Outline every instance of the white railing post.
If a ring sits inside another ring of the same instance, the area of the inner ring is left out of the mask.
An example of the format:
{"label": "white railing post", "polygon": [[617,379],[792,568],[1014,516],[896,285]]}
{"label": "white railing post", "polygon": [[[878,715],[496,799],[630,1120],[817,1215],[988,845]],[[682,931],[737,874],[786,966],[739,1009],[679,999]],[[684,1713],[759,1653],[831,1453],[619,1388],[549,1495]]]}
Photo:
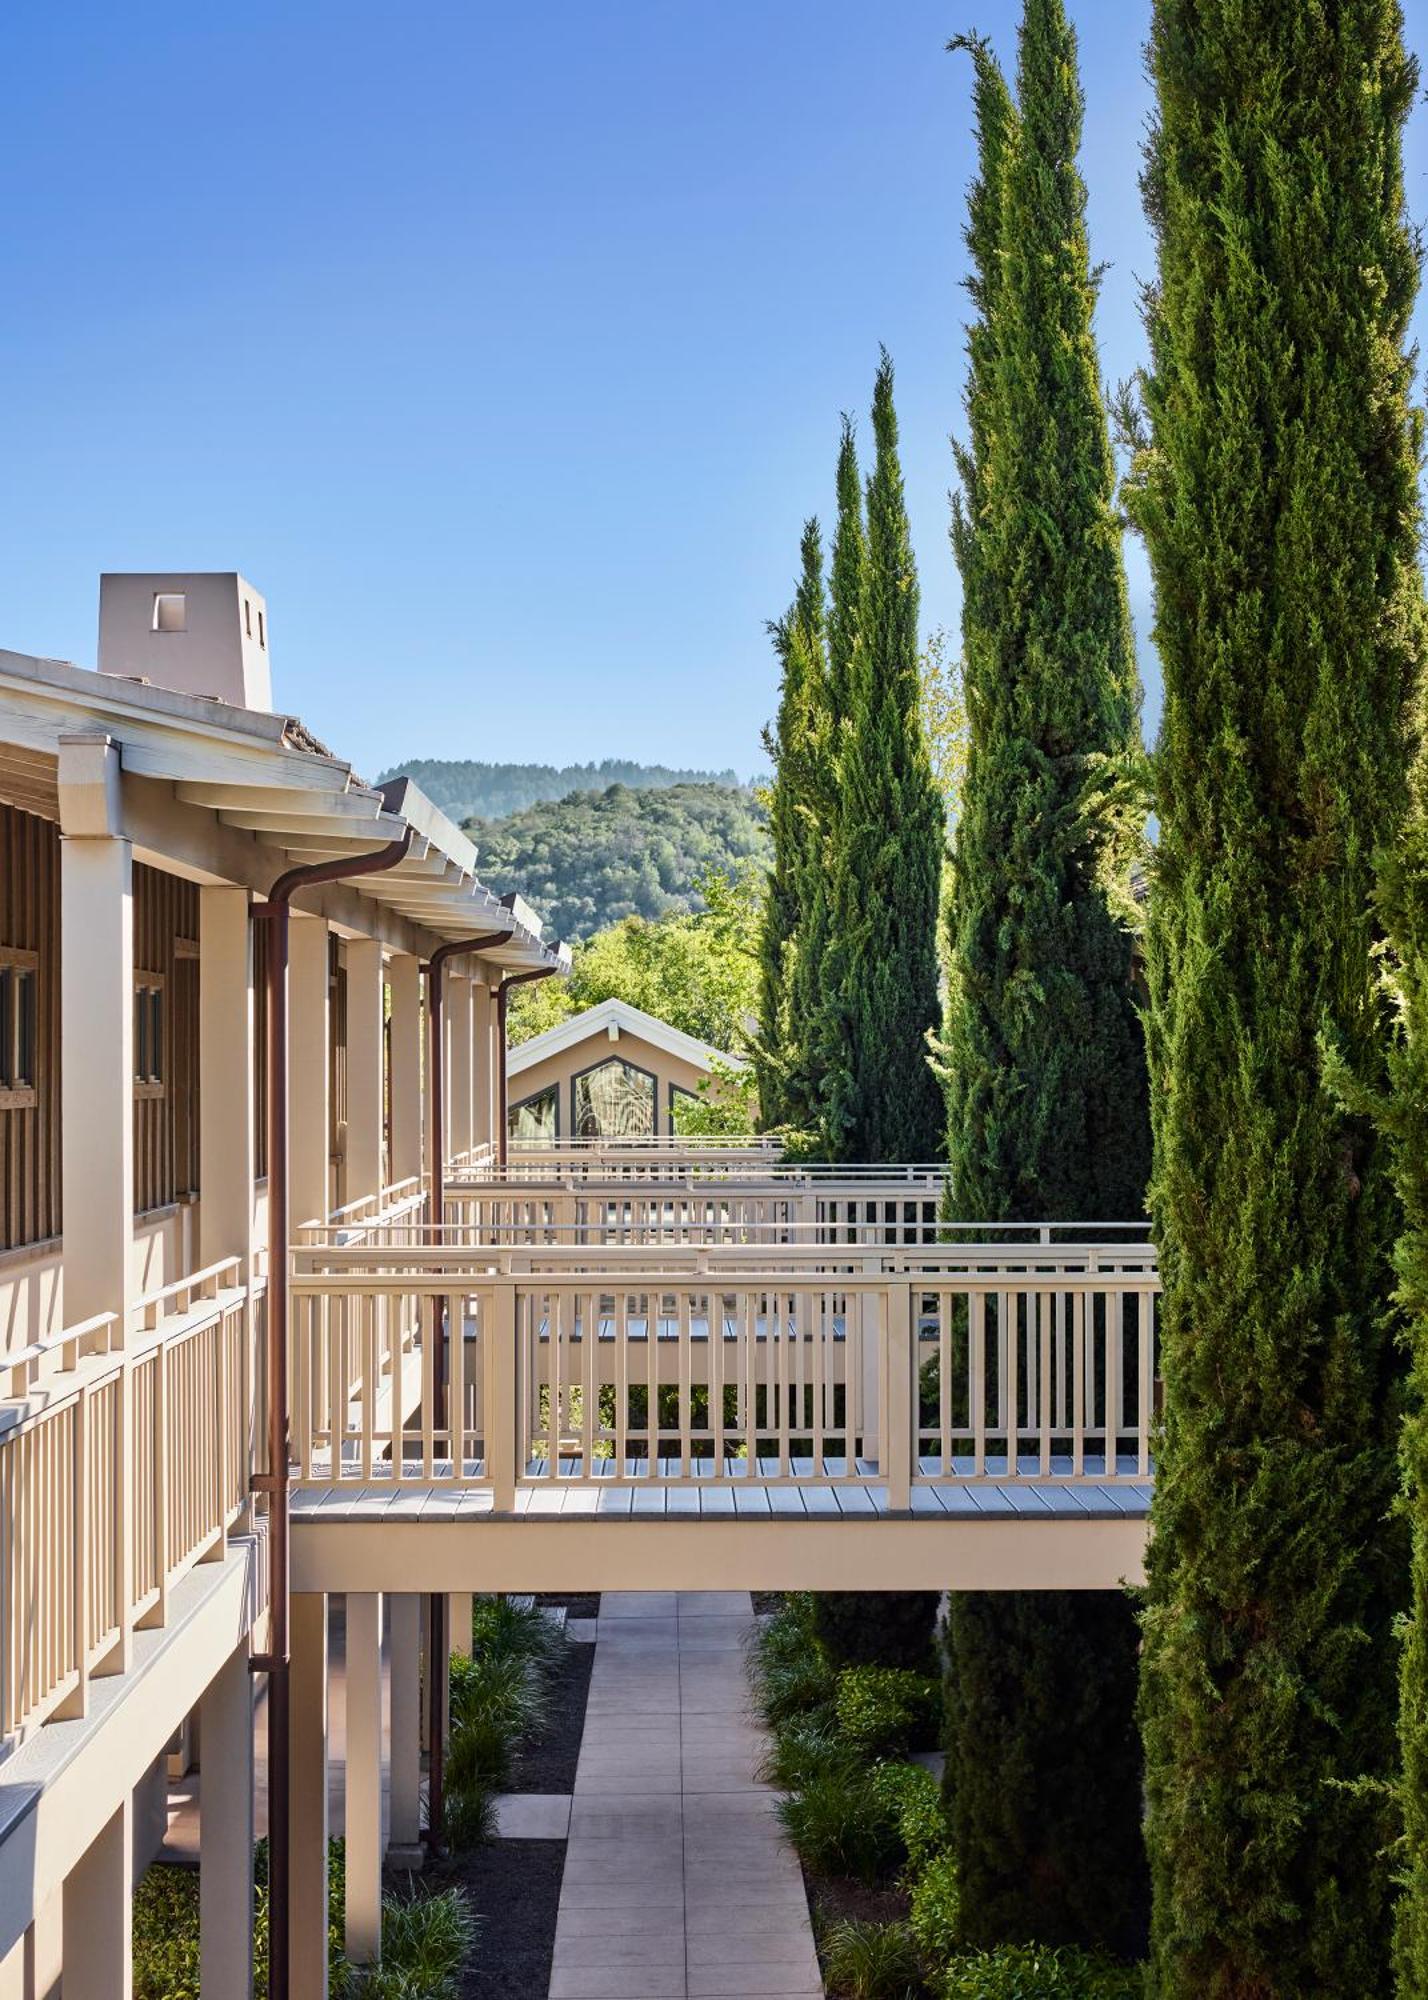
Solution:
{"label": "white railing post", "polygon": [[913,1429],[915,1346],[912,1336],[912,1280],[906,1279],[889,1286],[884,1295],[886,1302],[887,1394],[884,1406],[884,1433],[887,1443],[886,1461],[879,1466],[887,1485],[889,1511],[895,1513],[910,1510],[913,1463]]}
{"label": "white railing post", "polygon": [[519,1377],[521,1373],[517,1352],[517,1297],[514,1282],[502,1282],[480,1293],[480,1308],[485,1324],[483,1344],[485,1445],[487,1477],[491,1485],[495,1512],[509,1512],[514,1509],[516,1482],[523,1456],[518,1436]]}

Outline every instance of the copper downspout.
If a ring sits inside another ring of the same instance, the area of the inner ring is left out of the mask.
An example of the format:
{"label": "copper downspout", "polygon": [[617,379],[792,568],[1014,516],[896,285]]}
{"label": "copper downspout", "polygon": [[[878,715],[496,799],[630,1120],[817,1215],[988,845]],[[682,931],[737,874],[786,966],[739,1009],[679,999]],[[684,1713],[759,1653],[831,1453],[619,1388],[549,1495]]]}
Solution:
{"label": "copper downspout", "polygon": [[500,1053],[499,1058],[499,1072],[497,1152],[498,1163],[503,1169],[508,1163],[508,1087],[507,1064],[507,989],[513,986],[537,981],[553,976],[561,969],[558,964],[522,973],[509,975],[501,981],[497,991]]}
{"label": "copper downspout", "polygon": [[250,1670],[268,1675],[269,1927],[268,2000],[288,2000],[290,1931],[290,1833],[289,1442],[288,1323],[289,1202],[288,1193],[288,1029],[287,984],[290,898],[308,887],[384,872],[398,865],[409,853],[414,832],[408,825],[402,838],[366,855],[295,868],[281,875],[251,915],[268,923],[266,1048],[268,1137],[269,1247],[267,1335],[267,1473],[253,1477],[253,1487],[268,1496],[270,1651],[250,1657]]}
{"label": "copper downspout", "polygon": [[[452,957],[474,954],[510,939],[513,928],[443,944],[433,951],[427,965],[428,989],[428,1075],[431,1098],[430,1133],[430,1212],[440,1242],[444,1224],[444,1188],[445,1182],[443,976],[446,963]],[[437,1666],[447,1655],[447,1597],[434,1592],[429,1599],[430,1660],[427,1678],[429,1763],[427,1841],[435,1853],[441,1851],[444,1826],[444,1782],[445,1690]],[[434,1431],[445,1429],[448,1376],[444,1294],[435,1294],[432,1303]],[[449,1437],[454,1453],[457,1440]]]}

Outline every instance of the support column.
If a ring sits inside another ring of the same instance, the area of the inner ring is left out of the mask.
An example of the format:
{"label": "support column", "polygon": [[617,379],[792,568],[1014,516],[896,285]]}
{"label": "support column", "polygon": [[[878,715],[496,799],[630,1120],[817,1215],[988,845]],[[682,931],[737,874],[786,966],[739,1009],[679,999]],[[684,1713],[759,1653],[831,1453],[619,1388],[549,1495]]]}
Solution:
{"label": "support column", "polygon": [[62,1987],[64,2000],[130,2000],[132,1993],[132,1804],[128,1795],[65,1879],[63,1895],[63,1964]]}
{"label": "support column", "polygon": [[492,1022],[493,1007],[491,989],[484,979],[478,980],[473,976],[472,991],[472,1051],[473,1102],[472,1145],[479,1146],[493,1144],[495,1137],[493,1105]]}
{"label": "support column", "polygon": [[[130,1308],[135,1289],[133,1263],[134,1151],[133,845],[123,836],[118,752],[106,735],[62,736],[59,751],[61,946],[61,1168],[67,1226],[64,1262],[64,1320],[70,1327],[102,1314],[116,1315],[110,1342],[121,1349],[128,1344]],[[132,1664],[134,1523],[133,1412],[128,1367],[117,1384],[119,1443],[112,1536],[107,1547],[88,1550],[90,1564],[108,1566],[119,1620],[118,1638],[96,1671],[123,1672]],[[82,1654],[79,1681],[66,1712],[84,1713],[88,1696],[88,1668]]]}
{"label": "support column", "polygon": [[456,1160],[469,1152],[472,1142],[472,984],[464,969],[453,966],[448,971],[445,1003],[449,1021],[449,1108],[447,1132],[448,1159]]}
{"label": "support column", "polygon": [[297,1593],[292,1597],[290,1618],[292,1747],[290,1816],[291,1928],[289,1959],[291,2000],[327,2000],[328,1693],[327,1598],[324,1593]]}
{"label": "support column", "polygon": [[381,1962],[381,1873],[383,1850],[382,1803],[382,1698],[381,1665],[382,1597],[376,1593],[347,1593],[346,1601],[345,1722],[345,1946],[347,1957],[357,1966]]}
{"label": "support column", "polygon": [[472,1653],[472,1627],[474,1594],[470,1592],[450,1593],[448,1600],[448,1624],[450,1652],[453,1657],[470,1658]]}
{"label": "support column", "polygon": [[393,1861],[420,1864],[420,1791],[421,1746],[420,1737],[420,1626],[421,1600],[415,1593],[405,1592],[387,1598],[390,1688],[390,1803],[389,1856]]}
{"label": "support column", "polygon": [[[133,1188],[133,920],[132,845],[119,831],[118,756],[108,739],[62,739],[60,755],[61,839],[61,1151],[65,1212],[72,1222],[65,1245],[65,1321],[71,1325],[106,1311],[126,1314],[132,1288]],[[128,1326],[121,1320],[118,1340],[123,1344]]]}
{"label": "support column", "polygon": [[383,1181],[382,1155],[384,1102],[383,963],[381,945],[373,940],[349,940],[346,947],[347,991],[347,1080],[346,1201],[379,1194]]}
{"label": "support column", "polygon": [[391,1180],[396,1181],[419,1177],[423,1170],[422,1131],[422,1046],[421,969],[419,959],[409,954],[394,954],[387,963],[391,995],[390,1040],[391,1063]]}
{"label": "support column", "polygon": [[53,1892],[36,1912],[24,1938],[25,2000],[60,2000],[63,1974],[64,1933],[63,1915],[64,1895],[62,1888]]}
{"label": "support column", "polygon": [[322,920],[293,912],[290,924],[289,957],[289,1219],[293,1230],[312,1220],[325,1221],[329,1212],[330,1137],[329,1100],[329,978],[327,925]]}
{"label": "support column", "polygon": [[201,1848],[200,1891],[200,1984],[204,2000],[253,2000],[253,1897],[254,1787],[253,1691],[246,1644],[235,1648],[204,1694],[200,1705],[202,1754],[200,1806]]}
{"label": "support column", "polygon": [[200,1222],[199,1263],[205,1267],[225,1257],[238,1256],[245,1283],[251,1251],[255,1117],[252,1055],[255,1021],[248,891],[236,888],[204,886],[199,889],[199,984]]}

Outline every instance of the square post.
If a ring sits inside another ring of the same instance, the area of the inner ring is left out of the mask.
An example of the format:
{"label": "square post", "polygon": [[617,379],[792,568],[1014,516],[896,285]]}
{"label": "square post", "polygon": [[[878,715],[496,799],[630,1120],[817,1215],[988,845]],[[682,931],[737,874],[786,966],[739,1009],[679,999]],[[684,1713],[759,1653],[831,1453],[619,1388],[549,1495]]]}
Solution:
{"label": "square post", "polygon": [[345,1948],[348,1959],[355,1965],[376,1965],[381,1959],[381,1871],[383,1851],[382,1800],[382,1697],[381,1642],[383,1600],[377,1593],[348,1593],[346,1598],[345,1823]]}
{"label": "square post", "polygon": [[393,954],[388,963],[391,1004],[390,1028],[391,1180],[400,1181],[420,1176],[423,1170],[422,1111],[422,1032],[421,971],[419,959],[409,954]]}
{"label": "square post", "polygon": [[421,1728],[421,1597],[405,1591],[387,1598],[390,1689],[390,1793],[389,1860],[419,1866],[422,1859],[420,1813]]}
{"label": "square post", "polygon": [[253,1988],[254,1706],[246,1644],[236,1647],[207,1689],[200,1704],[201,1757],[200,1982],[204,2000],[251,2000]]}
{"label": "square post", "polygon": [[383,1183],[384,1043],[383,1020],[384,978],[381,944],[371,940],[349,940],[346,947],[347,991],[347,1082],[346,1201],[379,1194]]}
{"label": "square post", "polygon": [[330,1211],[329,1002],[328,928],[322,920],[292,912],[289,943],[289,1220],[293,1232],[312,1220],[325,1222]]}
{"label": "square post", "polygon": [[63,1960],[62,1989],[65,2000],[131,2000],[133,1988],[132,1959],[133,1827],[132,1798],[128,1794],[66,1878],[63,1894]]}
{"label": "square post", "polygon": [[448,972],[445,1003],[449,1029],[448,1058],[449,1112],[447,1126],[448,1159],[459,1160],[469,1152],[472,1144],[472,985],[464,966],[452,965]]}
{"label": "square post", "polygon": [[290,1931],[289,1964],[291,2000],[328,2000],[327,1866],[328,1862],[328,1673],[327,1596],[323,1593],[295,1593],[291,1600],[290,1625],[291,1660]]}

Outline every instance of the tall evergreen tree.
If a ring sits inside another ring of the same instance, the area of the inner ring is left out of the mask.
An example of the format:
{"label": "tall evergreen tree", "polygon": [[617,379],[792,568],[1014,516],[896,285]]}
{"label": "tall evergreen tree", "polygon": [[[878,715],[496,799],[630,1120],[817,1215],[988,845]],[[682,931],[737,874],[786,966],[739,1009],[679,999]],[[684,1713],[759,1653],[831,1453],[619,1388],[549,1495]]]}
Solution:
{"label": "tall evergreen tree", "polygon": [[[1162,1259],[1165,1416],[1158,1449],[1142,1684],[1154,1901],[1153,1978],[1161,2000],[1376,1995],[1390,1991],[1391,1846],[1383,1801],[1396,1765],[1394,1616],[1404,1597],[1406,1550],[1393,1512],[1399,1381],[1388,1300],[1397,1212],[1384,1139],[1346,1102],[1382,1087],[1390,1003],[1375,974],[1374,857],[1392,848],[1406,812],[1410,720],[1421,640],[1416,561],[1415,445],[1404,344],[1416,262],[1403,211],[1400,134],[1415,88],[1396,0],[1284,7],[1279,0],[1155,0],[1150,57],[1158,104],[1143,187],[1159,250],[1142,439],[1128,493],[1154,568],[1166,707],[1157,763],[1161,831],[1148,926],[1149,1048],[1155,1147],[1152,1207]],[[1410,1761],[1421,1758],[1421,1638],[1407,1659]],[[1410,1957],[1422,1958],[1421,1914],[1409,1915]]]}
{"label": "tall evergreen tree", "polygon": [[[974,61],[980,161],[967,227],[976,318],[969,331],[968,442],[957,454],[963,490],[954,508],[953,540],[964,583],[964,669],[970,736],[952,874],[946,1043],[951,1201],[956,1215],[985,1221],[1124,1220],[1142,1213],[1150,1150],[1144,1046],[1133,991],[1128,875],[1138,846],[1139,694],[1114,498],[1114,469],[1092,326],[1095,291],[1078,159],[1082,114],[1074,37],[1060,0],[1027,0],[1020,36],[1016,103],[988,47],[964,37]],[[1135,1950],[1144,1939],[1147,1893],[1134,1713],[1138,1638],[1132,1605],[1120,1596],[1070,1593],[955,1594],[949,1606],[948,1780],[964,1932],[975,1943],[1028,1939]]]}
{"label": "tall evergreen tree", "polygon": [[773,849],[760,942],[759,1025],[755,1062],[763,1127],[807,1126],[810,1121],[807,1025],[798,993],[800,948],[807,954],[812,883],[821,875],[820,805],[826,784],[819,762],[827,734],[824,647],[825,609],[820,526],[815,517],[804,524],[800,576],[792,607],[768,627],[781,665],[780,705],[775,723],[763,738],[774,768],[770,807],[770,831]]}
{"label": "tall evergreen tree", "polygon": [[[855,633],[849,645],[840,629],[833,650],[839,676],[846,657],[847,685],[835,684],[844,709],[836,750],[837,801],[828,846],[830,941],[825,968],[824,1146],[829,1159],[909,1163],[939,1156],[943,1137],[943,1102],[926,1043],[938,1014],[937,913],[945,825],[919,720],[918,593],[898,456],[892,361],[883,353],[873,399],[874,468],[867,485],[866,550]],[[835,586],[835,609],[844,617],[848,598]],[[840,543],[847,513],[840,503]]]}
{"label": "tall evergreen tree", "polygon": [[836,470],[836,523],[831,552],[827,641],[828,663],[828,706],[835,734],[835,753],[840,746],[842,726],[850,720],[850,694],[862,612],[867,547],[861,478],[852,419],[844,414]]}

